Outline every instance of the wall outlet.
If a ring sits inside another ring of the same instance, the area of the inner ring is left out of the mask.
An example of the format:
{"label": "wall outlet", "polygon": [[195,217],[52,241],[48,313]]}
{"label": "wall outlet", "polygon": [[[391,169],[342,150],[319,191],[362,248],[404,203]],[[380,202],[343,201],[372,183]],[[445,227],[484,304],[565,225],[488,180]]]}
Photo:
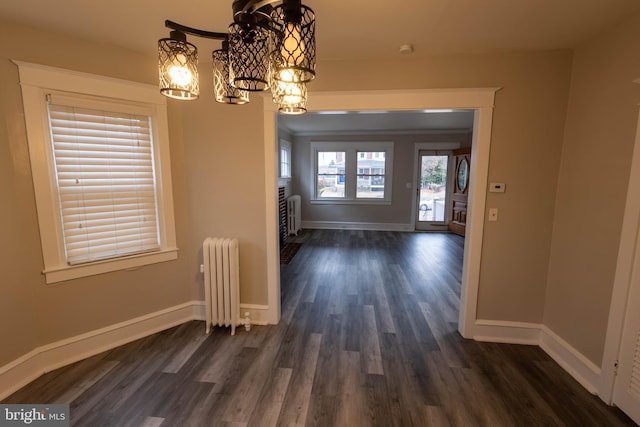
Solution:
{"label": "wall outlet", "polygon": [[506,190],[506,184],[504,183],[491,182],[489,186],[489,192],[496,193],[504,193]]}

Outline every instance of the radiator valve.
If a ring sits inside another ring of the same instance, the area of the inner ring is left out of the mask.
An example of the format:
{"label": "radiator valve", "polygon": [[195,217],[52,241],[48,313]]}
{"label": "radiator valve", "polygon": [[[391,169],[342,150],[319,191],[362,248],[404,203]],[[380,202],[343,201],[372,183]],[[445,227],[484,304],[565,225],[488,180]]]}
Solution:
{"label": "radiator valve", "polygon": [[244,326],[246,331],[250,331],[251,327],[251,325],[250,312],[245,312],[244,315],[245,316],[243,322]]}

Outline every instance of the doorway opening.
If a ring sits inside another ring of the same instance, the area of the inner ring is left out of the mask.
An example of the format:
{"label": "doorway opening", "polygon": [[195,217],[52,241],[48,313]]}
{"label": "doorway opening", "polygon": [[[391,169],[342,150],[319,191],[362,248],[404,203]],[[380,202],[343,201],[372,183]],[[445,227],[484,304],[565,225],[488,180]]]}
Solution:
{"label": "doorway opening", "polygon": [[[309,111],[400,111],[413,110],[462,109],[474,111],[474,119],[470,168],[472,177],[469,186],[469,207],[467,217],[468,231],[465,236],[464,255],[458,329],[464,338],[473,338],[475,325],[485,206],[494,99],[497,88],[481,88],[477,89],[453,89],[397,91],[337,92],[316,93],[310,95]],[[277,323],[280,318],[280,286],[278,252],[277,203],[276,155],[277,113],[275,107],[270,103],[264,103],[265,164],[267,255],[267,284],[268,304],[264,317],[268,323]]]}

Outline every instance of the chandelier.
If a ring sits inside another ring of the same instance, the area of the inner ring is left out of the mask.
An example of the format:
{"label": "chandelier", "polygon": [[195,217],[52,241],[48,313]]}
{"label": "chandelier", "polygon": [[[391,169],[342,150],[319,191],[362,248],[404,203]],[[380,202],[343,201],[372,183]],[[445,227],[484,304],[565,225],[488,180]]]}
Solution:
{"label": "chandelier", "polygon": [[167,97],[183,100],[193,100],[199,98],[198,55],[197,47],[187,41],[187,34],[199,37],[222,40],[222,47],[212,52],[213,66],[213,84],[215,101],[227,104],[244,104],[249,102],[249,93],[271,90],[273,102],[277,105],[280,112],[288,114],[301,114],[306,112],[307,91],[306,84],[315,78],[315,16],[313,10],[301,4],[301,0],[233,0],[233,20],[226,33],[205,31],[189,27],[167,20],[164,25],[171,30],[169,37],[158,40],[160,92]]}

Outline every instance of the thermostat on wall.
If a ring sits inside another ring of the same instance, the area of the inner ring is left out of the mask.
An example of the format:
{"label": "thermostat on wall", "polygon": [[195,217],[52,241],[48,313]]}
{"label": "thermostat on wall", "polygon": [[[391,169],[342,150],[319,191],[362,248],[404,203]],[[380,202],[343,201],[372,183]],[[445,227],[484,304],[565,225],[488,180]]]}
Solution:
{"label": "thermostat on wall", "polygon": [[506,184],[504,183],[499,183],[491,182],[489,188],[489,192],[496,193],[504,193],[506,189]]}

